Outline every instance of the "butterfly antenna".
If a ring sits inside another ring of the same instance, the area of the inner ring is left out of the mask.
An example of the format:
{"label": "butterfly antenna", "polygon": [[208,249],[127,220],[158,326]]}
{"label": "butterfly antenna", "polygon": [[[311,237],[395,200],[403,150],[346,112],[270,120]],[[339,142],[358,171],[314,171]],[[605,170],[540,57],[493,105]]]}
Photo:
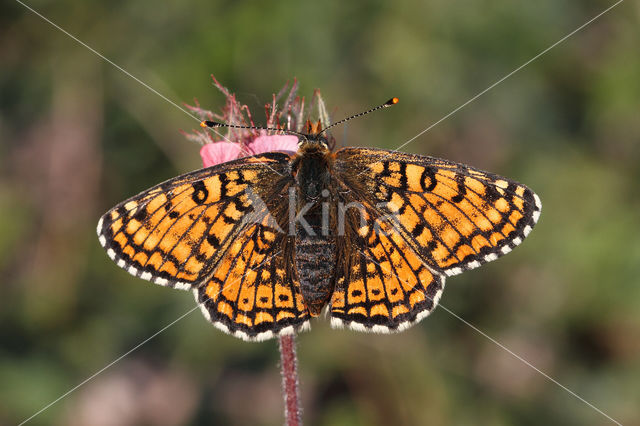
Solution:
{"label": "butterfly antenna", "polygon": [[396,104],[400,101],[395,97],[390,99],[386,102],[380,105],[368,110],[348,117],[338,121],[332,124],[321,130],[318,134],[319,135],[323,133],[333,127],[348,121],[355,118],[365,115],[383,108],[386,108]]}
{"label": "butterfly antenna", "polygon": [[208,127],[211,128],[219,128],[223,127],[228,128],[244,129],[257,130],[263,130],[272,131],[297,135],[306,138],[307,135],[302,133],[290,130],[269,127],[255,126],[235,125],[231,124],[227,124],[214,121],[207,120],[201,122],[200,126],[204,128]]}

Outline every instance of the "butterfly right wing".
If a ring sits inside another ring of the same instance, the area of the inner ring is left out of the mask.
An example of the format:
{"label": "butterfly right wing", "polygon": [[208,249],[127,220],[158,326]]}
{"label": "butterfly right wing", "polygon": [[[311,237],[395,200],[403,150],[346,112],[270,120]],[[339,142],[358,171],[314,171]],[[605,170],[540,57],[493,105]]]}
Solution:
{"label": "butterfly right wing", "polygon": [[345,263],[342,273],[336,277],[336,287],[331,303],[332,326],[347,326],[355,330],[380,332],[399,331],[415,323],[432,311],[438,303],[446,277],[481,265],[507,253],[527,236],[539,217],[541,206],[539,198],[527,187],[514,181],[464,165],[429,157],[370,148],[344,148],[335,153],[334,162],[337,183],[345,205],[357,206],[359,212],[365,213],[364,223],[347,216],[345,247],[353,247],[352,255],[340,257]]}
{"label": "butterfly right wing", "polygon": [[358,331],[384,333],[399,332],[418,322],[435,309],[444,288],[445,276],[432,269],[419,257],[395,229],[392,221],[363,206],[360,214],[364,215],[364,226],[355,225],[353,231],[347,228],[345,238],[349,241],[346,255],[342,257],[347,269],[339,271],[330,307],[332,327],[337,328],[347,327]]}

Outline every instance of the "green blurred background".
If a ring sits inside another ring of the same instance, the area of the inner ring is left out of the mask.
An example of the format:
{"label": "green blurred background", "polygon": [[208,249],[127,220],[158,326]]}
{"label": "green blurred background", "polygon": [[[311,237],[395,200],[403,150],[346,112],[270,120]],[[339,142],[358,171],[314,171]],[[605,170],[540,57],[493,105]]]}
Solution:
{"label": "green blurred background", "polygon": [[[640,6],[628,0],[402,149],[409,152],[440,156],[505,175],[529,185],[542,197],[543,211],[539,225],[519,249],[499,261],[450,279],[441,303],[623,424],[639,424],[640,364]],[[129,276],[110,261],[97,241],[94,228],[100,215],[116,203],[156,183],[201,166],[197,147],[178,132],[196,127],[198,123],[13,0],[0,5],[0,164],[0,424],[17,424],[189,310],[195,303],[191,294],[162,288]],[[333,133],[341,144],[395,148],[614,3],[605,1],[496,1],[246,2],[52,1],[30,0],[28,4],[176,103],[191,103],[196,96],[203,107],[218,111],[225,99],[211,84],[211,72],[253,110],[256,121],[261,123],[263,107],[287,80],[297,77],[307,98],[319,87],[334,120],[398,96],[398,106],[347,124]],[[331,330],[322,319],[298,339],[304,421],[314,425],[466,425],[611,424],[607,419],[441,308],[426,320],[400,335],[378,336]],[[30,421],[31,425],[277,425],[283,422],[277,342],[246,343],[218,332],[195,311]]]}

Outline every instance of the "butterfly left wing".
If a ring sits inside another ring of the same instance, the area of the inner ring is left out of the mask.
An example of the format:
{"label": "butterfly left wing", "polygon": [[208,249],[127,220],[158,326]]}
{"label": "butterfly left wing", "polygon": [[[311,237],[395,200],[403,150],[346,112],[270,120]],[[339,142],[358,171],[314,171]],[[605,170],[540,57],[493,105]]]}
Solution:
{"label": "butterfly left wing", "polygon": [[430,157],[370,148],[344,148],[335,153],[335,168],[345,187],[350,189],[359,200],[394,218],[395,228],[415,253],[436,271],[451,276],[493,260],[509,252],[528,235],[540,216],[541,206],[539,197],[525,186],[517,182],[461,164]]}
{"label": "butterfly left wing", "polygon": [[290,268],[291,243],[282,231],[287,211],[283,199],[292,180],[286,169],[291,156],[273,152],[228,162],[171,179],[121,203],[109,211],[100,219],[97,230],[100,242],[117,265],[134,275],[161,285],[192,290],[205,316],[219,329],[246,340],[262,340],[308,328],[308,311],[300,295],[298,279]]}

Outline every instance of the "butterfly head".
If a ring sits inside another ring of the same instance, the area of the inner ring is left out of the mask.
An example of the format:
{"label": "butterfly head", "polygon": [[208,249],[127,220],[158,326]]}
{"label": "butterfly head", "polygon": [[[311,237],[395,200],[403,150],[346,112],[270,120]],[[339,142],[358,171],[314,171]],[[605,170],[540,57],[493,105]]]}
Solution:
{"label": "butterfly head", "polygon": [[329,149],[330,146],[333,147],[334,138],[327,136],[327,130],[353,119],[396,104],[400,101],[395,97],[388,100],[387,102],[365,111],[345,118],[323,128],[320,120],[314,123],[307,119],[304,129],[305,131],[298,143],[299,149],[318,147]]}
{"label": "butterfly head", "polygon": [[323,133],[322,125],[319,119],[315,124],[308,119],[305,124],[303,133],[300,137],[298,144],[299,149],[309,149],[313,148],[325,150],[329,150],[329,140]]}

